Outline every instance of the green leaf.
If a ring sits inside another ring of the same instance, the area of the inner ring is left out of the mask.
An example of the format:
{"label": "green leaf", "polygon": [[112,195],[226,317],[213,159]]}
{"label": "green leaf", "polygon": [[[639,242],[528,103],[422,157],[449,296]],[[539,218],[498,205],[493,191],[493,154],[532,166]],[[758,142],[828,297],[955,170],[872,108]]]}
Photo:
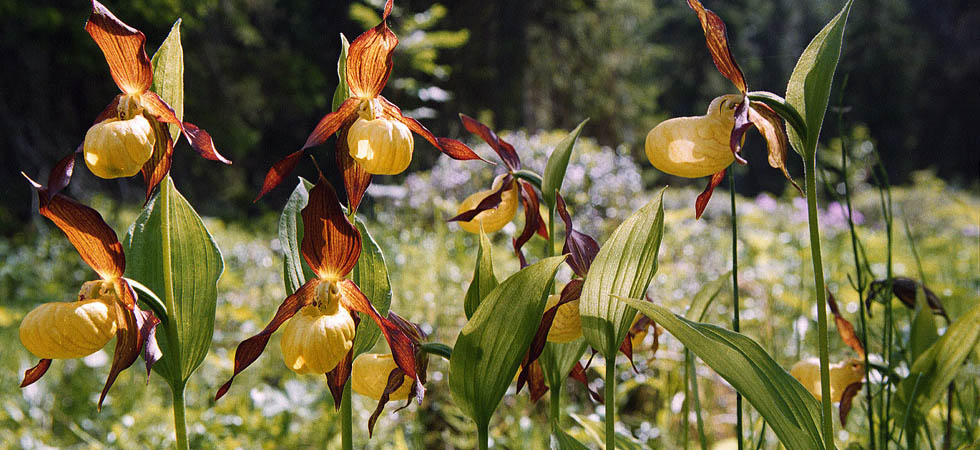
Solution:
{"label": "green leaf", "polygon": [[892,413],[898,420],[897,428],[904,428],[905,414],[911,404],[912,419],[923,416],[941,399],[946,388],[954,379],[964,362],[980,341],[980,305],[976,305],[953,323],[941,337],[915,360],[908,376],[900,383],[892,405]]}
{"label": "green leaf", "polygon": [[538,328],[555,273],[564,259],[564,255],[544,259],[514,274],[490,292],[458,335],[450,361],[449,374],[449,383],[453,401],[480,427],[488,426],[490,418],[511,382]]}
{"label": "green leaf", "polygon": [[480,245],[477,255],[473,278],[467,290],[464,300],[464,311],[467,319],[470,319],[481,302],[498,284],[493,271],[492,254],[492,246],[487,236],[481,228],[480,239]]}
{"label": "green leaf", "polygon": [[926,303],[924,288],[923,284],[917,282],[915,314],[912,321],[910,329],[910,360],[914,362],[922,354],[939,338],[939,336],[932,311]]}
{"label": "green leaf", "polygon": [[568,434],[555,423],[552,424],[552,434],[557,442],[557,448],[560,450],[588,450],[588,447],[573,437]]}
{"label": "green leaf", "polygon": [[218,279],[223,271],[223,261],[219,250],[200,217],[174,186],[170,178],[166,176],[159,191],[145,207],[129,231],[124,243],[127,257],[127,277],[135,279],[163,297],[169,319],[157,336],[164,357],[154,367],[173,387],[182,386],[205,357],[212,342]]}
{"label": "green leaf", "polygon": [[346,68],[349,43],[345,35],[341,32],[340,36],[342,47],[340,55],[338,59],[337,70],[339,82],[334,94],[332,105],[334,111],[339,110],[340,105],[350,97],[350,93],[349,86],[346,79]]}
{"label": "green leaf", "polygon": [[539,358],[545,376],[551,389],[561,390],[565,381],[575,364],[582,356],[589,346],[582,337],[571,342],[561,344],[550,342],[546,344]]}
{"label": "green leaf", "polygon": [[729,272],[706,284],[696,293],[690,304],[690,307],[684,315],[686,319],[694,321],[702,321],[710,306],[720,293],[722,289],[728,285],[732,271]]}
{"label": "green leaf", "polygon": [[[598,448],[604,448],[605,440],[604,441],[605,432],[603,424],[592,420],[584,416],[576,414],[571,414],[571,417],[583,427],[589,436],[593,438],[600,447]],[[644,450],[647,448],[631,436],[625,435],[617,431],[614,436],[616,449],[633,450]]]}
{"label": "green leaf", "polygon": [[[362,235],[362,250],[359,259],[352,272],[352,279],[371,302],[381,315],[387,315],[392,300],[392,291],[385,260],[381,249],[362,221],[355,219],[355,225]],[[361,320],[354,341],[354,357],[371,349],[381,334],[381,330],[373,320]]]}
{"label": "green leaf", "polygon": [[558,143],[548,159],[544,173],[541,189],[543,199],[546,205],[550,208],[554,207],[556,199],[555,193],[561,188],[572,151],[582,129],[590,119],[586,118],[560,142]]}
{"label": "green leaf", "polygon": [[808,157],[814,154],[827,107],[833,79],[840,55],[846,21],[853,1],[848,0],[843,8],[812,40],[801,55],[790,77],[785,98],[804,118],[806,127],[806,136],[799,136],[792,127],[788,131],[790,141],[800,154]]}
{"label": "green leaf", "polygon": [[[309,279],[315,275],[305,262],[300,251],[300,245],[303,237],[302,210],[308,204],[309,192],[313,185],[301,177],[299,182],[287,201],[279,220],[279,239],[284,254],[283,259],[284,281],[287,295],[293,293]],[[385,260],[381,249],[362,221],[355,218],[355,225],[362,235],[362,249],[360,257],[351,274],[351,278],[381,314],[386,315],[390,307],[392,292]],[[371,350],[380,335],[380,330],[374,322],[361,320],[354,343],[354,356]]]}
{"label": "green leaf", "polygon": [[786,121],[794,130],[798,136],[806,136],[806,126],[803,118],[798,111],[783,98],[773,93],[765,91],[754,91],[747,94],[751,101],[762,103],[768,106]]}
{"label": "green leaf", "polygon": [[580,304],[583,333],[588,343],[607,358],[614,357],[634,318],[636,311],[613,296],[633,298],[643,297],[657,269],[657,260],[663,233],[664,222],[663,197],[665,188],[657,197],[638,210],[619,226],[603,245],[594,260],[584,283]]}
{"label": "green leaf", "polygon": [[[173,108],[179,120],[183,120],[184,107],[183,78],[184,67],[182,46],[180,39],[180,32],[181,18],[174,23],[169,34],[152,58],[151,63],[154,69],[153,76],[153,82],[151,90],[156,93]],[[175,124],[168,124],[172,139],[176,140],[181,129]]]}
{"label": "green leaf", "polygon": [[766,421],[788,450],[807,450],[824,448],[820,432],[821,418],[820,405],[811,394],[781,367],[753,340],[741,334],[709,324],[693,322],[671,313],[664,308],[642,300],[622,298],[622,300],[652,319],[679,340],[728,382],[747,399]]}

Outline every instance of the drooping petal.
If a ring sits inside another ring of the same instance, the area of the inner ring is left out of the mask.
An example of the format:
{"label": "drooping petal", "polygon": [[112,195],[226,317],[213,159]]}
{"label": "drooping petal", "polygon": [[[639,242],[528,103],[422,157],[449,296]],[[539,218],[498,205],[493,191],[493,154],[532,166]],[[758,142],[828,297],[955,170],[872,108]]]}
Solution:
{"label": "drooping petal", "polygon": [[[376,407],[369,419],[368,425],[369,433],[369,438],[373,436],[373,428],[389,400],[389,396],[403,385],[405,381],[405,372],[399,368],[395,368],[389,373],[386,384]],[[410,395],[409,401],[412,399]]]}
{"label": "drooping petal", "polygon": [[518,180],[522,202],[524,208],[525,218],[525,226],[522,232],[517,238],[512,241],[515,253],[522,261],[521,266],[526,266],[526,262],[523,257],[522,248],[531,238],[536,232],[540,235],[543,229],[543,237],[547,239],[547,230],[544,226],[544,221],[540,214],[539,201],[536,192],[531,184],[522,180]]}
{"label": "drooping petal", "polygon": [[322,278],[339,278],[348,274],[356,264],[361,252],[361,236],[357,229],[350,223],[341,206],[334,190],[328,181],[321,177],[309,194],[308,204],[302,211],[304,234],[301,244],[301,251],[306,261],[316,274]]}
{"label": "drooping petal", "polygon": [[143,345],[142,357],[144,359],[148,383],[152,367],[163,355],[156,338],[156,328],[160,321],[152,311],[148,310],[141,310],[137,305],[134,310],[137,321],[137,327],[139,331],[139,338]]}
{"label": "drooping petal", "polygon": [[24,377],[20,387],[22,388],[34,383],[42,377],[50,367],[52,360],[46,358],[40,360],[37,365],[25,371]]}
{"label": "drooping petal", "polygon": [[350,155],[346,135],[346,130],[342,130],[337,142],[336,155],[336,162],[344,181],[345,188],[348,198],[348,207],[352,214],[356,211],[372,179],[372,175],[363,169]]}
{"label": "drooping petal", "polygon": [[860,391],[863,385],[863,381],[857,381],[847,386],[842,394],[839,407],[839,415],[842,427],[846,427],[846,421],[852,406],[853,399]]}
{"label": "drooping petal", "polygon": [[753,125],[749,118],[749,101],[745,99],[736,106],[734,113],[734,125],[732,128],[729,139],[729,146],[737,162],[741,164],[747,164],[747,161],[740,155],[744,133]]}
{"label": "drooping petal", "polygon": [[253,201],[256,202],[260,199],[267,193],[279,185],[293,170],[299,162],[301,158],[304,154],[306,150],[299,150],[288,155],[284,158],[274,164],[267,173],[264,179],[262,190]]}
{"label": "drooping petal", "polygon": [[747,90],[745,79],[737,63],[731,53],[725,25],[721,18],[711,10],[705,9],[699,0],[687,0],[689,7],[696,12],[705,34],[706,43],[718,71],[727,78],[744,94]]}
{"label": "drooping petal", "polygon": [[354,97],[346,99],[337,110],[322,117],[311,133],[308,137],[302,149],[306,149],[323,143],[345,125],[353,122],[357,117],[356,112],[361,100],[357,98]]}
{"label": "drooping petal", "polygon": [[826,300],[834,318],[838,333],[844,343],[853,349],[863,358],[865,354],[865,350],[860,340],[857,335],[854,327],[847,319],[843,317],[840,311],[835,297],[828,289]]}
{"label": "drooping petal", "polygon": [[593,401],[603,405],[604,402],[603,396],[588,384],[588,380],[584,368],[580,362],[577,362],[573,367],[569,375],[570,378],[581,383],[585,387]]}
{"label": "drooping petal", "polygon": [[386,21],[392,7],[392,0],[387,0],[381,21],[377,26],[364,32],[351,43],[348,50],[347,71],[347,80],[350,90],[354,97],[369,98],[377,96],[386,84],[392,68],[392,54],[399,40],[387,26]]}
{"label": "drooping petal", "polygon": [[47,189],[47,193],[48,197],[56,195],[64,189],[69,183],[72,176],[75,163],[75,156],[76,152],[73,152],[58,161],[52,169],[49,175]]}
{"label": "drooping petal", "polygon": [[416,360],[415,343],[393,323],[380,315],[367,298],[360,290],[354,282],[348,279],[339,281],[338,286],[342,292],[344,301],[348,309],[368,315],[380,328],[388,344],[396,364],[411,378],[415,380],[419,403],[424,395],[424,391],[417,368]]}
{"label": "drooping petal", "polygon": [[521,169],[521,163],[518,154],[513,146],[497,136],[488,126],[465,114],[460,113],[459,116],[465,128],[472,133],[477,135],[489,145],[500,157],[510,171],[516,171]]}
{"label": "drooping petal", "polygon": [[583,280],[579,279],[573,279],[562,289],[559,300],[556,304],[544,312],[542,319],[526,354],[525,355],[520,367],[521,371],[518,377],[517,391],[519,392],[530,375],[529,370],[530,365],[538,359],[547,341],[548,335],[559,307],[565,304],[580,298],[583,284]]}
{"label": "drooping petal", "polygon": [[318,278],[313,278],[300,287],[296,292],[285,299],[278,309],[272,320],[268,323],[266,327],[257,334],[241,342],[236,348],[234,370],[230,379],[220,387],[215,396],[215,400],[220,399],[227,392],[236,376],[257,359],[265,349],[272,334],[284,323],[293,316],[303,307],[313,302],[317,285],[321,282]]}
{"label": "drooping petal", "polygon": [[722,170],[712,175],[708,185],[702,193],[698,195],[695,206],[696,210],[696,219],[700,218],[708,203],[715,188],[724,180],[725,170]]}
{"label": "drooping petal", "polygon": [[140,31],[127,25],[113,15],[107,8],[97,1],[92,0],[92,12],[86,24],[85,29],[103,52],[110,69],[111,74],[118,87],[125,93],[140,93],[150,89],[153,77],[151,63],[145,51],[145,35]]}
{"label": "drooping petal", "polygon": [[79,253],[83,260],[103,279],[112,279],[121,277],[125,270],[125,259],[122,247],[116,234],[97,211],[61,194],[48,197],[48,190],[29,178],[28,179],[38,192],[41,214],[50,219],[63,232]]}
{"label": "drooping petal", "polygon": [[174,124],[178,126],[192,148],[202,157],[206,159],[221,162],[225,164],[231,164],[231,161],[227,159],[218,152],[210,135],[204,130],[189,122],[183,122],[178,119],[173,109],[158,95],[152,92],[147,92],[142,97],[143,105],[149,113],[155,116],[158,121]]}
{"label": "drooping petal", "polygon": [[173,146],[173,142],[167,126],[161,122],[151,120],[151,124],[154,128],[155,138],[154,150],[150,158],[141,168],[146,187],[146,197],[145,201],[149,201],[153,191],[168,173],[172,164]]}
{"label": "drooping petal", "polygon": [[560,194],[556,192],[556,204],[558,213],[564,222],[566,227],[565,240],[562,252],[571,256],[565,261],[579,277],[585,278],[593,261],[599,250],[599,245],[595,239],[584,233],[574,230],[570,215],[567,210],[565,202]]}
{"label": "drooping petal", "polygon": [[512,188],[513,176],[507,173],[502,180],[500,186],[489,195],[482,200],[472,209],[463,212],[449,219],[448,222],[458,221],[467,222],[472,220],[481,212],[493,209],[499,206],[503,199],[503,193]]}
{"label": "drooping petal", "polygon": [[748,112],[748,117],[751,122],[766,140],[768,151],[768,161],[771,167],[781,170],[787,180],[803,195],[803,191],[790,175],[786,167],[787,150],[790,148],[783,120],[779,115],[766,104],[758,102],[751,102]]}
{"label": "drooping petal", "polygon": [[532,402],[537,402],[549,389],[546,383],[541,365],[539,360],[535,360],[528,369],[529,374],[527,380]]}
{"label": "drooping petal", "polygon": [[[406,125],[410,130],[426,139],[431,144],[437,148],[438,150],[456,160],[466,160],[483,159],[462,142],[448,138],[438,138],[432,134],[429,130],[416,120],[402,115],[400,108],[395,105],[385,98],[379,95],[379,98],[384,114]],[[445,142],[446,146],[442,146]]]}
{"label": "drooping petal", "polygon": [[111,367],[104,387],[99,398],[98,407],[100,411],[106,395],[120,373],[127,368],[131,366],[140,355],[142,345],[136,317],[133,311],[121,302],[113,302],[113,308],[116,319],[116,342]]}
{"label": "drooping petal", "polygon": [[[351,348],[335,368],[326,374],[328,388],[331,393],[334,402],[335,410],[340,410],[344,387],[347,383],[352,371],[353,348]],[[355,330],[361,320],[355,315],[354,319],[355,323]]]}

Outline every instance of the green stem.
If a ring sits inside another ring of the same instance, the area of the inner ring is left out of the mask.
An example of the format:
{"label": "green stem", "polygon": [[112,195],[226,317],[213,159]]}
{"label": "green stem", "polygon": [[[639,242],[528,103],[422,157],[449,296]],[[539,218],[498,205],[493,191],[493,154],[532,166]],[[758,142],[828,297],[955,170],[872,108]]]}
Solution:
{"label": "green stem", "polygon": [[615,398],[615,364],[616,350],[614,349],[609,353],[611,356],[607,358],[606,364],[605,385],[605,435],[606,449],[615,449],[615,411],[616,407]]}
{"label": "green stem", "polygon": [[187,430],[185,418],[184,386],[172,387],[173,406],[174,414],[174,422],[176,433],[176,449],[181,450],[189,450],[189,445],[187,435]]}
{"label": "green stem", "polygon": [[484,424],[477,424],[478,430],[478,445],[480,450],[485,450],[489,448],[489,442],[488,423]]}
{"label": "green stem", "polygon": [[818,341],[822,402],[822,424],[825,446],[826,450],[834,450],[834,440],[832,410],[830,393],[827,314],[825,282],[824,278],[817,211],[815,157],[815,152],[804,158],[806,193],[811,251],[818,311]]}
{"label": "green stem", "polygon": [[556,385],[550,391],[549,418],[553,426],[560,426],[561,410],[560,406],[561,394],[561,385]]}
{"label": "green stem", "polygon": [[[740,331],[740,311],[739,302],[738,271],[738,260],[737,253],[738,249],[737,238],[737,223],[734,168],[730,168],[729,172],[731,213],[732,255],[733,308],[733,329],[736,333]],[[743,450],[743,429],[742,406],[742,394],[736,391],[736,430],[737,446],[738,450]]]}
{"label": "green stem", "polygon": [[693,354],[690,353],[690,350],[685,349],[686,363],[688,367],[691,386],[691,392],[693,399],[696,417],[696,422],[701,450],[708,450],[708,443],[704,428],[697,378],[696,367]]}
{"label": "green stem", "polygon": [[342,447],[345,450],[353,450],[352,415],[352,399],[351,384],[349,380],[344,387],[341,403],[341,411],[340,409],[341,419]]}

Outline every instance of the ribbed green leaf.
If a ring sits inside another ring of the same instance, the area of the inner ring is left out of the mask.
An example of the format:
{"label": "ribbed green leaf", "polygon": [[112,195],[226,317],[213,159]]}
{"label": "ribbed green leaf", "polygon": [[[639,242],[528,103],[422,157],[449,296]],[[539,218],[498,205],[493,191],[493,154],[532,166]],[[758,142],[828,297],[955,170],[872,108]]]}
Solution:
{"label": "ribbed green leaf", "polygon": [[467,290],[464,300],[464,311],[467,319],[470,319],[480,303],[498,284],[493,271],[492,254],[492,246],[487,236],[481,228],[480,239],[480,245],[477,255],[473,278]]}
{"label": "ribbed green leaf", "polygon": [[[174,109],[177,118],[182,120],[184,109],[183,78],[184,67],[183,62],[183,53],[180,38],[180,32],[181,18],[174,23],[169,34],[152,58],[151,63],[154,68],[152,91],[156,93]],[[180,129],[176,124],[168,124],[172,139],[176,140]]]}
{"label": "ribbed green leaf", "polygon": [[663,233],[664,212],[662,203],[664,189],[657,197],[638,210],[619,226],[603,245],[594,260],[585,280],[581,296],[580,307],[583,333],[588,343],[607,358],[614,357],[634,318],[636,311],[623,302],[613,297],[642,298],[657,269],[657,260]]}
{"label": "ribbed green leaf", "polygon": [[349,47],[349,43],[345,35],[341,33],[340,36],[342,46],[340,55],[338,59],[338,66],[337,70],[339,82],[334,94],[332,104],[332,108],[335,112],[344,101],[348,99],[350,96],[349,86],[346,79],[346,72],[347,56]]}
{"label": "ribbed green leaf", "polygon": [[811,155],[815,152],[818,138],[828,103],[833,79],[839,59],[845,26],[852,2],[848,0],[842,10],[813,38],[800,57],[789,80],[785,99],[804,117],[807,133],[805,137],[799,136],[792,127],[787,130],[791,143],[802,156]]}
{"label": "ribbed green leaf", "polygon": [[541,187],[542,197],[546,205],[553,209],[556,199],[556,191],[560,190],[563,182],[571,154],[576,141],[580,134],[582,129],[589,119],[587,117],[558,144],[550,155],[545,168]]}
{"label": "ribbed green leaf", "polygon": [[171,179],[166,177],[158,192],[145,207],[129,231],[125,241],[127,260],[127,277],[138,280],[162,297],[167,307],[169,319],[156,334],[164,357],[153,367],[173,386],[182,386],[205,357],[212,341],[217,291],[216,284],[223,270],[223,261],[219,249],[200,218],[191,206],[175,188]]}
{"label": "ribbed green leaf", "polygon": [[[571,417],[582,426],[585,431],[593,438],[600,449],[605,449],[605,432],[603,424],[592,420],[584,416],[576,414],[571,414]],[[614,436],[616,449],[631,450],[644,450],[647,448],[631,436],[625,435],[617,431]]]}
{"label": "ribbed green leaf", "polygon": [[449,382],[453,401],[480,427],[486,427],[492,414],[509,386],[530,344],[539,325],[554,276],[564,256],[546,258],[514,274],[490,292],[458,335],[450,361]]}
{"label": "ribbed green leaf", "polygon": [[909,345],[910,349],[910,361],[916,361],[939,337],[933,313],[926,303],[924,286],[918,282],[916,292],[916,303],[915,312],[910,329]]}
{"label": "ribbed green leaf", "polygon": [[[287,202],[279,220],[279,238],[283,253],[283,266],[284,282],[287,295],[293,293],[310,278],[315,276],[301,255],[300,246],[303,236],[302,209],[307,205],[309,198],[309,191],[314,186],[308,181],[301,178]],[[360,257],[351,274],[351,278],[381,314],[386,315],[390,307],[392,292],[383,252],[361,220],[355,218],[355,225],[362,235],[362,249]],[[354,343],[354,357],[370,350],[380,336],[380,330],[374,322],[361,320]]]}
{"label": "ribbed green leaf", "polygon": [[549,386],[553,389],[561,390],[565,381],[575,364],[582,356],[588,347],[588,343],[582,337],[571,342],[561,344],[550,342],[546,344],[539,359],[541,363],[543,371]]}
{"label": "ribbed green leaf", "polygon": [[666,309],[645,301],[623,298],[622,300],[652,319],[680,341],[727,381],[748,400],[772,428],[787,450],[808,450],[824,448],[820,430],[821,418],[820,405],[811,394],[780,366],[754,341],[744,335],[709,324],[693,322],[671,313]]}
{"label": "ribbed green leaf", "polygon": [[554,438],[552,446],[553,449],[556,442],[558,450],[588,450],[589,448],[570,435],[560,428],[557,424],[553,424],[552,429],[552,434]]}
{"label": "ribbed green leaf", "polygon": [[941,337],[915,360],[908,376],[900,383],[892,405],[892,415],[898,419],[897,428],[903,428],[909,403],[913,405],[911,412],[913,419],[922,417],[939,401],[950,382],[954,379],[965,360],[980,342],[980,305],[976,305],[953,323]]}

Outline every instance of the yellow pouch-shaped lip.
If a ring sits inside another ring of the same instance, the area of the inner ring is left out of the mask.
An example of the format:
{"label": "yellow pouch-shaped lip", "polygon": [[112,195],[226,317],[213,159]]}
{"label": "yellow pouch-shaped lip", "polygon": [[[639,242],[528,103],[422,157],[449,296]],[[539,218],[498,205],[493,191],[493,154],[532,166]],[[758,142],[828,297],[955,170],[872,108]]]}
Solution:
{"label": "yellow pouch-shaped lip", "polygon": [[40,358],[53,359],[64,359],[85,357],[103,348],[116,333],[115,313],[112,309],[111,299],[87,299],[73,302],[51,302],[42,304],[28,313],[20,324],[19,334],[21,342],[31,353]]}
{"label": "yellow pouch-shaped lip", "polygon": [[355,330],[355,324],[349,312],[344,308],[339,306],[331,313],[324,312],[316,305],[306,305],[288,321],[284,329],[280,344],[284,361],[290,369],[299,374],[324,374],[334,369],[352,347]]}
{"label": "yellow pouch-shaped lip", "polygon": [[[575,299],[558,307],[553,321],[547,337],[548,342],[561,343],[568,343],[582,336],[582,332],[581,319],[579,311],[579,300]],[[548,310],[558,303],[560,299],[560,295],[554,294],[549,296],[545,309]]]}
{"label": "yellow pouch-shaped lip", "polygon": [[84,160],[90,171],[97,176],[107,179],[132,176],[138,173],[142,167],[152,156],[155,139],[153,128],[147,119],[142,115],[135,115],[132,119],[124,120],[111,118],[93,125],[86,134],[83,146]]}
{"label": "yellow pouch-shaped lip", "polygon": [[397,121],[382,117],[371,120],[360,117],[347,131],[347,141],[349,154],[364,170],[371,174],[388,175],[402,173],[409,165],[413,156],[414,141],[410,131],[405,125]]}
{"label": "yellow pouch-shaped lip", "polygon": [[[389,375],[397,366],[391,353],[383,354],[370,353],[358,356],[353,363],[351,377],[352,389],[359,394],[379,401],[388,382]],[[414,381],[410,377],[405,376],[401,385],[393,392],[389,394],[389,401],[395,401],[408,399]]]}
{"label": "yellow pouch-shaped lip", "polygon": [[734,123],[734,108],[742,98],[738,95],[724,95],[713,100],[704,116],[673,118],[660,123],[648,133],[645,143],[645,152],[652,165],[663,172],[681,177],[694,178],[711,175],[728,167],[735,160],[729,144],[731,133]]}
{"label": "yellow pouch-shaped lip", "polygon": [[[469,221],[461,221],[457,222],[464,231],[476,234],[480,233],[481,223],[485,233],[497,232],[513,219],[516,214],[519,196],[517,183],[513,181],[511,187],[504,191],[501,196],[501,203],[495,208],[481,212]],[[496,177],[490,190],[480,191],[471,195],[462,201],[457,214],[471,210],[487,197],[500,188],[506,175],[502,174]]]}

